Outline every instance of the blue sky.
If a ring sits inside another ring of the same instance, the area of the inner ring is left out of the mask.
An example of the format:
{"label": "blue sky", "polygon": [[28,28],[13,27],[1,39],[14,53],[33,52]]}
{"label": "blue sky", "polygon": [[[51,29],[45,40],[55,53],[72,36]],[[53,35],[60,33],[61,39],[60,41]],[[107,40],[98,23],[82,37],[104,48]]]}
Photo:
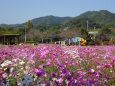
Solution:
{"label": "blue sky", "polygon": [[69,16],[74,17],[80,15],[80,14],[85,12],[88,11],[94,11],[103,10],[107,10],[113,13],[115,13],[115,0],[0,0],[0,24],[4,24],[2,23],[8,24],[12,24],[21,23],[25,22],[34,18],[38,18],[39,17],[51,15],[63,17],[65,16]]}

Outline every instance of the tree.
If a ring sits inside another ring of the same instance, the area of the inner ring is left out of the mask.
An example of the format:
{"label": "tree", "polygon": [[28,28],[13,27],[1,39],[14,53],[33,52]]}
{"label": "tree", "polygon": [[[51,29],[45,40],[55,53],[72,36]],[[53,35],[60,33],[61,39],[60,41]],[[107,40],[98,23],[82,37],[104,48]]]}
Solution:
{"label": "tree", "polygon": [[81,34],[84,39],[87,40],[87,44],[90,45],[90,44],[94,44],[94,43],[91,38],[91,36],[86,29],[81,28]]}
{"label": "tree", "polygon": [[103,32],[105,34],[111,34],[112,31],[111,30],[109,26],[104,26],[102,30],[100,31]]}
{"label": "tree", "polygon": [[101,41],[102,42],[110,40],[109,39],[109,34],[113,33],[112,32],[109,26],[104,26],[100,32],[99,33],[97,37],[97,39]]}
{"label": "tree", "polygon": [[28,31],[33,28],[33,25],[31,21],[29,21],[26,23],[26,27],[27,31]]}
{"label": "tree", "polygon": [[31,29],[27,34],[27,40],[30,41],[37,41],[42,39],[42,35],[40,31],[39,30]]}
{"label": "tree", "polygon": [[78,28],[73,28],[71,29],[65,30],[61,30],[61,33],[59,35],[62,40],[70,39],[78,36],[81,36],[80,32]]}

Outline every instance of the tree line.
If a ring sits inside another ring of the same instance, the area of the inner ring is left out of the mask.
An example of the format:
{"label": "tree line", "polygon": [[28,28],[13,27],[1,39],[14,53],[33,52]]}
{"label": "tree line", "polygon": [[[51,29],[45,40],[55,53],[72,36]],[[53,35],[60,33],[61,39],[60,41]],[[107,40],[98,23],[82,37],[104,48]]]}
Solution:
{"label": "tree line", "polygon": [[42,24],[34,26],[31,21],[28,21],[25,25],[24,27],[15,29],[11,27],[0,27],[0,35],[7,34],[20,34],[20,41],[22,42],[26,41],[24,40],[25,38],[25,34],[26,32],[27,41],[39,42],[52,43],[56,41],[58,41],[70,39],[74,37],[81,37],[87,40],[87,44],[100,44],[100,42],[109,41],[110,39],[110,37],[108,35],[112,36],[110,35],[114,34],[113,28],[112,30],[109,26],[105,26],[99,29],[98,28],[98,33],[95,37],[95,40],[91,38],[94,36],[88,33],[90,30],[93,31],[93,28],[90,28],[89,31],[84,27],[79,27],[72,24],[73,25],[61,24]]}

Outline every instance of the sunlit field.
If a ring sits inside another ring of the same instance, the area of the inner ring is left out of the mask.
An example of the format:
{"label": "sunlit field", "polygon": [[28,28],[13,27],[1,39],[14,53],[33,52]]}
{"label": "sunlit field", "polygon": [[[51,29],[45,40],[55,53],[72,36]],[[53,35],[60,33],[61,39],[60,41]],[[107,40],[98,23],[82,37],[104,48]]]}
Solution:
{"label": "sunlit field", "polygon": [[79,46],[68,46],[50,45],[40,45],[36,46],[0,46],[0,86],[115,86],[115,46],[83,46],[85,47]]}

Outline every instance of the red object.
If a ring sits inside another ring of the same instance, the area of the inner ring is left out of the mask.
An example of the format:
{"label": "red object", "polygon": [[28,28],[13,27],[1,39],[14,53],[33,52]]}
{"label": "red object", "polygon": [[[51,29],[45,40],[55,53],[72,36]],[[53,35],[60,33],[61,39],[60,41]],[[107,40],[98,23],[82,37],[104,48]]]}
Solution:
{"label": "red object", "polygon": [[111,68],[111,65],[110,64],[106,64],[105,67],[107,68]]}

